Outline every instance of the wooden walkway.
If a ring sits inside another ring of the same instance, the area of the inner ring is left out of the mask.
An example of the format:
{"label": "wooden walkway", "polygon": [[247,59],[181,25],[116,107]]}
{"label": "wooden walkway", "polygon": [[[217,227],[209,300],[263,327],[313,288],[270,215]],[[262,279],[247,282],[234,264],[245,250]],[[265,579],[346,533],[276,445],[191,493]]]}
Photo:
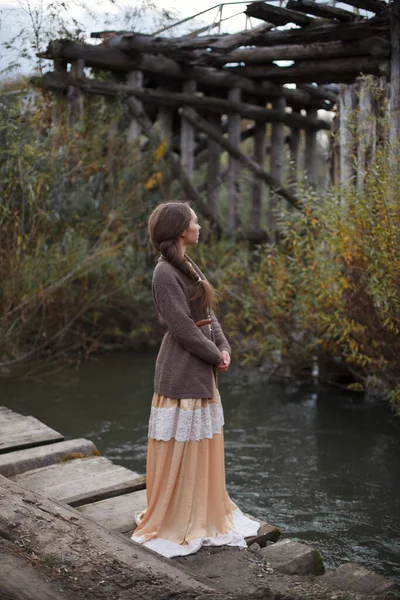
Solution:
{"label": "wooden walkway", "polygon": [[[135,511],[146,509],[146,481],[144,476],[118,465],[101,456],[93,442],[85,439],[65,440],[62,434],[55,431],[32,416],[23,416],[5,407],[0,407],[0,474],[10,479],[25,488],[59,502],[67,504],[109,529],[126,535],[130,537],[135,527],[134,519]],[[260,521],[260,530],[256,538],[249,538],[248,543],[257,543],[264,546],[267,540],[276,541],[280,535],[279,528]]]}
{"label": "wooden walkway", "polygon": [[[44,581],[33,580],[29,569],[18,577],[18,568],[4,579],[5,567],[22,562],[22,557],[13,556],[12,544],[23,547],[35,540],[33,556],[41,555],[43,560],[65,560],[66,553],[70,554],[68,565],[95,581],[97,577],[103,585],[105,580],[101,573],[110,571],[104,597],[136,598],[136,594],[112,595],[119,586],[128,586],[131,592],[138,585],[144,598],[153,599],[161,589],[154,588],[154,573],[161,577],[166,590],[196,590],[207,595],[212,588],[219,594],[255,590],[264,582],[275,592],[292,591],[293,586],[316,586],[316,599],[322,589],[348,591],[379,597],[395,586],[392,581],[355,564],[347,563],[323,575],[324,567],[320,553],[308,545],[287,539],[278,542],[280,532],[277,527],[261,521],[258,536],[246,540],[252,552],[235,552],[236,548],[203,549],[195,555],[173,559],[165,559],[129,540],[135,526],[134,511],[146,509],[146,484],[145,477],[102,457],[93,443],[85,439],[65,440],[63,435],[32,417],[18,414],[5,407],[0,407],[0,593],[17,594],[10,597],[36,600],[32,586],[41,586]],[[96,566],[103,562],[102,572],[88,573],[87,563]],[[47,588],[40,595],[45,599],[55,597]],[[118,563],[121,571],[116,579],[114,563]],[[62,594],[54,600],[68,598]],[[311,579],[302,576],[321,575]]]}

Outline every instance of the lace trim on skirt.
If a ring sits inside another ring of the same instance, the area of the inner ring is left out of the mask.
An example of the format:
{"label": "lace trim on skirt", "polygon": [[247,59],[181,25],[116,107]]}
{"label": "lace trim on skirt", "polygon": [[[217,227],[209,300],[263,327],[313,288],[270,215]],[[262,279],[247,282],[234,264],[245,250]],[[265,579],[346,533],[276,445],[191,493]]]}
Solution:
{"label": "lace trim on skirt", "polygon": [[168,441],[174,438],[177,442],[195,441],[199,441],[206,438],[211,439],[214,434],[220,434],[224,423],[224,418],[222,405],[220,401],[216,403],[210,403],[205,407],[192,410],[185,410],[179,407],[171,408],[158,408],[152,407],[149,423],[148,436],[153,439],[163,441]]}

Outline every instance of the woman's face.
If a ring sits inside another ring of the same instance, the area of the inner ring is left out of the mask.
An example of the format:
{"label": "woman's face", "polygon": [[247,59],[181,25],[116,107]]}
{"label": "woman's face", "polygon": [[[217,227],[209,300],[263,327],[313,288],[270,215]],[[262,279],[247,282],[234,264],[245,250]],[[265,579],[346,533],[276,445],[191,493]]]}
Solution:
{"label": "woman's face", "polygon": [[188,227],[182,234],[184,241],[185,245],[197,245],[199,238],[199,233],[201,228],[198,222],[197,216],[195,212],[190,208],[191,214],[191,219]]}

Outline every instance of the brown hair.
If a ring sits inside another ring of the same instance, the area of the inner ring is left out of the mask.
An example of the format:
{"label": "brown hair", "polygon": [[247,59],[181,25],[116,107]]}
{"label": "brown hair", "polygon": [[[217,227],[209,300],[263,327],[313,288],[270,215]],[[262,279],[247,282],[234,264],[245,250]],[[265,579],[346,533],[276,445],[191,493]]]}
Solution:
{"label": "brown hair", "polygon": [[161,253],[164,258],[170,263],[191,279],[197,283],[193,296],[189,299],[198,303],[201,311],[206,313],[214,307],[216,298],[216,293],[213,287],[206,279],[202,279],[194,268],[186,258],[182,258],[176,244],[179,235],[185,231],[189,226],[192,214],[188,203],[180,202],[164,202],[156,207],[149,217],[148,228],[151,242],[154,248]]}

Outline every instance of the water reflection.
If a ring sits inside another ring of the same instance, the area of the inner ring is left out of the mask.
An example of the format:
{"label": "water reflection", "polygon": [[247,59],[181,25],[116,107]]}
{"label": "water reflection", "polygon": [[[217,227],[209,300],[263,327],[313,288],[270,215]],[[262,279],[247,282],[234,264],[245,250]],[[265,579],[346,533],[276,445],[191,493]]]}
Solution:
{"label": "water reflection", "polygon": [[[286,535],[312,543],[320,549],[328,566],[339,564],[346,560],[356,561],[381,572],[400,578],[400,481],[399,474],[400,440],[399,431],[391,423],[385,407],[361,402],[350,395],[329,390],[317,393],[282,385],[265,385],[233,373],[220,378],[220,388],[224,406],[226,424],[225,432],[227,483],[233,499],[245,510],[281,527]],[[64,371],[55,384],[0,383],[1,403],[24,414],[32,414],[70,437],[86,437],[92,439],[103,454],[118,463],[140,472],[145,471],[147,424],[150,407],[155,356],[152,351],[131,355],[113,355],[85,364],[79,373]]]}

